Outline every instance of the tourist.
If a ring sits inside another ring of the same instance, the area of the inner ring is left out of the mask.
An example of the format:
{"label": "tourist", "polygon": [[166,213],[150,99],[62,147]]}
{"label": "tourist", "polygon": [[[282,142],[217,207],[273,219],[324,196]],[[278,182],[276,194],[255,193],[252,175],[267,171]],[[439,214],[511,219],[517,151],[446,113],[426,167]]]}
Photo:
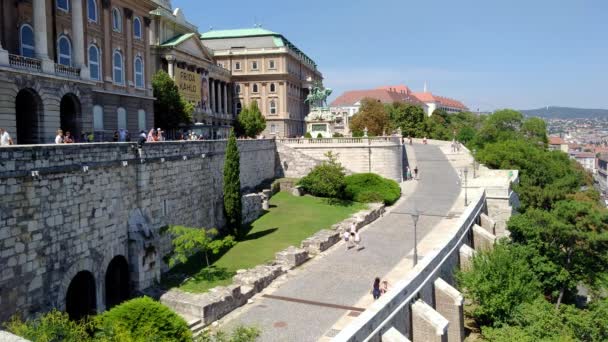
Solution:
{"label": "tourist", "polygon": [[55,138],[55,144],[62,144],[63,142],[63,131],[60,129],[58,129],[56,134],[57,134]]}
{"label": "tourist", "polygon": [[162,128],[158,128],[157,131],[157,141],[165,141],[165,139],[163,135],[164,132],[160,129]]}
{"label": "tourist", "polygon": [[350,235],[349,231],[345,230],[343,234],[344,242],[345,240],[345,242],[347,252],[350,248],[350,246],[349,239]]}
{"label": "tourist", "polygon": [[10,136],[7,130],[3,129],[5,128],[0,128],[0,146],[8,146],[13,144],[13,141]]}
{"label": "tourist", "polygon": [[355,232],[353,235],[353,239],[355,244],[356,250],[358,251],[364,248],[362,246],[361,243],[361,238],[359,232]]}
{"label": "tourist", "polygon": [[406,165],[406,181],[411,179],[412,175],[411,174],[411,170],[408,165],[407,167]]}
{"label": "tourist", "polygon": [[384,280],[381,282],[381,286],[380,291],[381,295],[387,294],[389,287],[388,281]]}
{"label": "tourist", "polygon": [[423,138],[423,144],[425,144],[426,146],[427,142],[427,138],[425,135]]}
{"label": "tourist", "polygon": [[72,143],[74,143],[73,136],[72,138],[71,133],[70,131],[66,131],[63,142],[67,144]]}
{"label": "tourist", "polygon": [[95,137],[94,132],[89,132],[88,135],[88,142],[92,143],[93,141],[94,143]]}
{"label": "tourist", "polygon": [[452,153],[455,153],[456,151],[456,142],[454,139],[451,144]]}
{"label": "tourist", "polygon": [[148,132],[147,137],[147,142],[154,142],[155,140],[154,141],[155,129],[153,128]]}
{"label": "tourist", "polygon": [[412,145],[413,144],[413,140],[411,136],[412,135],[408,136],[409,141],[409,145]]}
{"label": "tourist", "polygon": [[415,180],[418,180],[418,170],[417,166],[415,166],[414,171],[414,176]]}
{"label": "tourist", "polygon": [[373,299],[376,300],[380,297],[381,293],[380,288],[380,278],[376,277],[374,281],[372,290],[371,292],[373,296]]}

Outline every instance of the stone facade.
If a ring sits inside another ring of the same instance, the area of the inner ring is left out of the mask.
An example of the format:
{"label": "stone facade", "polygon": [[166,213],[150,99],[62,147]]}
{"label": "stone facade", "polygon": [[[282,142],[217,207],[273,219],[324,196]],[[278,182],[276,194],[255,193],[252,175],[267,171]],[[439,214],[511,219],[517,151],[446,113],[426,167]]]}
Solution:
{"label": "stone facade", "polygon": [[[173,223],[197,227],[222,227],[224,222],[222,191],[225,141],[147,143],[140,152],[135,144],[82,144],[5,148],[0,151],[0,226],[0,264],[7,265],[0,270],[0,322],[17,312],[29,315],[55,307],[64,310],[70,301],[69,290],[86,298],[89,311],[103,311],[115,299],[108,295],[110,284],[105,281],[116,278],[126,285],[128,292],[143,290],[157,280],[163,264],[162,258],[171,246],[161,228]],[[241,157],[241,183],[244,190],[252,189],[265,180],[274,178],[276,150],[274,140],[239,141]],[[121,275],[125,268],[129,279]]]}

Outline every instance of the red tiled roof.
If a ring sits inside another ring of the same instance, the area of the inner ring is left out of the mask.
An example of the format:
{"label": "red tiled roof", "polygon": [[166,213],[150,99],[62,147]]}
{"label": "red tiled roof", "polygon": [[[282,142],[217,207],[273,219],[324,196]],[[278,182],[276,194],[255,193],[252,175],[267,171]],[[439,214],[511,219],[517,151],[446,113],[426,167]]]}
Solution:
{"label": "red tiled roof", "polygon": [[411,94],[419,100],[426,103],[435,102],[446,107],[456,108],[464,110],[469,109],[462,102],[452,99],[445,97],[433,95],[432,93],[428,92],[420,92]]}
{"label": "red tiled roof", "polygon": [[379,87],[376,89],[381,89],[399,93],[411,94],[411,90],[405,85],[397,85],[395,86],[385,86]]}
{"label": "red tiled roof", "polygon": [[551,136],[550,138],[549,136],[549,144],[552,145],[558,145],[565,144],[565,141],[560,137]]}
{"label": "red tiled roof", "polygon": [[365,98],[370,98],[378,100],[384,103],[404,102],[417,105],[421,105],[422,103],[412,96],[403,93],[391,91],[384,89],[372,89],[370,90],[361,90],[347,91],[334,100],[331,104],[332,107],[343,106],[352,106],[359,102]]}
{"label": "red tiled roof", "polygon": [[577,153],[573,156],[576,158],[594,158],[597,156],[593,153],[589,152],[579,152],[581,153]]}
{"label": "red tiled roof", "polygon": [[421,92],[417,93],[413,93],[412,95],[416,97],[419,100],[423,102],[436,102],[436,100],[433,95],[429,92]]}

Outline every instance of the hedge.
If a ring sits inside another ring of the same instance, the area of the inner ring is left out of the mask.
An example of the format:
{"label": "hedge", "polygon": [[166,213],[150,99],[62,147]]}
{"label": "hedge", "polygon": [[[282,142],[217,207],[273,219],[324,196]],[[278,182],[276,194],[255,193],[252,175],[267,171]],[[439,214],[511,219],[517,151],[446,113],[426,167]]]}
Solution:
{"label": "hedge", "polygon": [[398,183],[392,180],[384,178],[374,173],[362,173],[360,174],[354,174],[345,177],[345,194],[346,198],[359,202],[365,203],[382,202],[387,205],[392,205],[398,200],[401,194],[401,189]]}

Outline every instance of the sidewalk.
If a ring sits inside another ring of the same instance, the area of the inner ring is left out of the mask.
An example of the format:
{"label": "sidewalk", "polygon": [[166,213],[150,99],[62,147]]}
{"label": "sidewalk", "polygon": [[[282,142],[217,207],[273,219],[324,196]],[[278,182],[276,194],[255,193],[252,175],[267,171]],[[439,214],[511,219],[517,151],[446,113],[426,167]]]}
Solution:
{"label": "sidewalk", "polygon": [[288,273],[253,298],[253,303],[239,309],[222,319],[221,325],[229,328],[239,324],[256,325],[263,331],[261,341],[306,341],[329,340],[371,303],[370,288],[375,277],[380,277],[394,283],[411,268],[413,244],[413,222],[410,214],[416,209],[422,213],[418,222],[419,260],[424,257],[424,253],[433,247],[433,241],[440,237],[450,226],[448,216],[453,217],[463,210],[457,201],[460,191],[458,176],[438,146],[414,144],[413,148],[407,145],[411,165],[417,165],[420,171],[420,180],[402,183],[404,195],[385,216],[361,230],[362,243],[365,248],[361,251],[347,250],[342,242],[301,267]]}

